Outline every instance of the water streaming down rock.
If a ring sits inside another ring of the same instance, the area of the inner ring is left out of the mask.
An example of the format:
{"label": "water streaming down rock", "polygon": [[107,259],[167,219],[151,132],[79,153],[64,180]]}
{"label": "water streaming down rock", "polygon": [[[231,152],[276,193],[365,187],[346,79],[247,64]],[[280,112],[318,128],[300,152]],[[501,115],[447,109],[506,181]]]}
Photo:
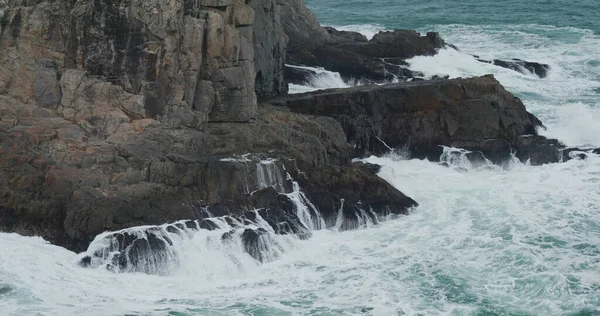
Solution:
{"label": "water streaming down rock", "polygon": [[285,65],[285,75],[286,79],[290,84],[290,93],[299,93],[323,89],[340,88],[346,88],[362,84],[361,83],[353,80],[344,80],[338,72],[332,72],[320,67],[313,67],[293,65]]}
{"label": "water streaming down rock", "polygon": [[273,159],[258,159],[245,157],[225,158],[221,161],[243,164],[248,167],[248,174],[254,174],[251,179],[246,179],[247,194],[257,199],[279,197],[281,205],[243,211],[229,210],[225,207],[198,207],[199,219],[182,221],[156,226],[146,226],[134,227],[114,232],[106,232],[96,237],[85,253],[81,255],[80,266],[94,268],[103,267],[116,273],[138,272],[159,275],[169,275],[178,270],[187,256],[185,252],[207,253],[207,257],[201,260],[211,260],[208,256],[216,252],[231,264],[239,266],[253,262],[254,264],[276,260],[297,240],[310,238],[313,231],[331,227],[337,232],[369,226],[378,222],[377,215],[372,209],[365,210],[359,205],[354,207],[352,211],[344,210],[343,198],[335,220],[329,226],[319,210],[302,191],[299,184],[286,171],[284,163]]}
{"label": "water streaming down rock", "polygon": [[279,192],[285,192],[284,183],[284,179],[281,172],[277,169],[277,165],[274,163],[278,160],[262,160],[256,164],[257,175],[258,189],[263,189],[271,186],[275,188]]}

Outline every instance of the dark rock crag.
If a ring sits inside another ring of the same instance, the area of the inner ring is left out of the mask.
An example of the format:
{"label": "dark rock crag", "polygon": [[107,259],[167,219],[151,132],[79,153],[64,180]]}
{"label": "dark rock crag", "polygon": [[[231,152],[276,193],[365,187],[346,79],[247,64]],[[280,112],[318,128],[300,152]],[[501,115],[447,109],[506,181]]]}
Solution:
{"label": "dark rock crag", "polygon": [[556,140],[549,140],[537,134],[537,128],[543,128],[542,122],[528,112],[520,100],[505,90],[492,75],[473,78],[445,80],[436,80],[331,90],[284,97],[271,100],[271,104],[285,106],[298,113],[333,117],[341,124],[352,148],[352,157],[361,157],[383,154],[393,148],[404,148],[409,150],[413,158],[426,158],[437,161],[444,150],[441,146],[456,147],[481,152],[489,159],[496,162],[507,160],[513,151],[523,161],[531,160],[532,165],[560,161],[560,150],[565,147]]}
{"label": "dark rock crag", "polygon": [[532,62],[514,58],[508,60],[498,59],[488,60],[482,59],[477,56],[473,56],[479,61],[485,63],[491,64],[519,72],[525,74],[531,73],[541,78],[547,77],[550,71],[550,65],[536,62]]}
{"label": "dark rock crag", "polygon": [[[383,153],[392,148],[409,147],[414,157],[438,159],[443,146],[464,147],[499,162],[515,150],[518,157],[536,164],[561,160],[562,144],[536,135],[541,122],[491,76],[470,79],[438,80],[336,90],[286,97],[285,62],[324,67],[350,77],[378,82],[413,77],[404,60],[419,55],[431,55],[447,44],[434,32],[423,36],[413,31],[382,32],[369,41],[359,34],[323,28],[301,0],[157,0],[153,1],[131,0],[0,0],[0,217],[0,231],[42,236],[51,242],[79,252],[86,249],[95,236],[109,230],[110,247],[82,258],[81,265],[93,265],[102,259],[118,270],[160,273],[160,263],[170,258],[171,235],[187,229],[215,230],[215,218],[221,218],[232,230],[219,238],[241,238],[246,251],[258,261],[270,260],[256,245],[273,234],[291,234],[308,239],[308,223],[299,217],[298,201],[305,204],[323,228],[352,229],[361,226],[360,218],[374,221],[391,214],[406,214],[417,203],[375,175],[378,166],[352,163],[350,158]],[[150,267],[140,265],[148,252],[155,254]],[[132,226],[155,225],[140,231]]]}
{"label": "dark rock crag", "polygon": [[[286,40],[280,26],[279,4],[275,1],[206,0],[164,1],[15,1],[3,6],[0,42],[0,212],[0,230],[42,236],[51,242],[76,251],[83,251],[97,234],[142,225],[157,225],[182,219],[201,220],[209,215],[199,211],[210,207],[215,214],[241,216],[255,209],[272,209],[272,223],[280,216],[280,196],[290,193],[290,187],[282,187],[272,194],[262,194],[261,159],[285,161],[286,172],[301,185],[329,225],[340,209],[348,215],[367,209],[375,214],[406,213],[415,203],[365,167],[351,164],[348,144],[340,124],[331,118],[303,115],[267,105],[258,106],[257,98],[284,93],[283,69]],[[368,183],[369,193],[359,192]]]}
{"label": "dark rock crag", "polygon": [[355,32],[339,31],[332,28],[324,28],[320,26],[314,14],[304,6],[304,0],[292,0],[283,2],[282,13],[282,20],[284,29],[289,39],[287,53],[287,62],[295,65],[316,66],[340,73],[345,78],[351,78],[367,82],[384,82],[396,79],[403,80],[416,76],[407,67],[406,59],[422,55],[435,55],[438,49],[448,46],[437,33],[431,32],[423,36],[414,30],[398,30],[386,32],[381,32],[369,40],[361,34]]}

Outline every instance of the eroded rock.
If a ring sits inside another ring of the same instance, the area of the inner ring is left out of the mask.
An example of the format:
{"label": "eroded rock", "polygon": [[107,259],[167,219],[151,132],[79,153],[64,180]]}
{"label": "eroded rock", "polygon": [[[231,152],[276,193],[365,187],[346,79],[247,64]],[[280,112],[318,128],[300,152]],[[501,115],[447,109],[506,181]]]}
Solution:
{"label": "eroded rock", "polygon": [[[533,162],[552,162],[554,157],[536,158],[532,155],[539,150],[530,147],[532,143],[526,142],[525,135],[535,135],[539,140],[536,129],[542,126],[540,121],[526,110],[522,102],[504,89],[492,75],[467,79],[437,80],[376,86],[357,87],[349,89],[335,89],[275,99],[271,103],[288,107],[295,112],[314,115],[323,115],[335,118],[342,126],[349,142],[353,149],[352,157],[365,157],[373,154],[378,155],[388,152],[390,148],[406,148],[411,151],[412,157],[438,160],[442,152],[440,145],[467,149],[471,151],[479,151],[492,161],[506,160],[510,157],[511,149],[515,149],[523,154],[519,158],[531,157]],[[534,142],[554,153],[551,143]]]}

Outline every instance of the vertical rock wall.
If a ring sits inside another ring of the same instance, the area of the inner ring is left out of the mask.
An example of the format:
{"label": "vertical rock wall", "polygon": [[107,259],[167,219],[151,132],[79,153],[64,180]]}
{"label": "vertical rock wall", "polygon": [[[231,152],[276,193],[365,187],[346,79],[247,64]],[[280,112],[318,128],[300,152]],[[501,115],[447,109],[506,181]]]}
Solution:
{"label": "vertical rock wall", "polygon": [[254,36],[255,60],[257,74],[255,82],[256,91],[259,98],[264,98],[286,93],[288,88],[284,80],[284,70],[286,49],[288,38],[284,31],[281,18],[280,18],[283,7],[281,0],[248,0],[247,4],[253,8],[255,13]]}
{"label": "vertical rock wall", "polygon": [[[113,125],[139,118],[156,118],[172,127],[184,126],[202,128],[204,122],[247,122],[255,116],[257,103],[254,83],[257,77],[255,66],[255,48],[283,50],[282,42],[269,37],[276,36],[277,31],[261,34],[263,45],[254,45],[255,10],[242,0],[26,0],[0,0],[0,94],[7,94],[23,102],[36,102],[40,107],[57,109],[66,118],[77,122],[88,131],[103,134],[111,134],[106,121]],[[260,17],[271,20],[258,22],[262,30],[278,24],[277,6],[271,3],[270,11],[261,10]],[[272,84],[262,80],[259,93],[266,94],[282,91],[282,83]],[[278,71],[278,60],[260,69],[262,77],[273,81],[271,72]],[[275,58],[284,53],[275,52]]]}

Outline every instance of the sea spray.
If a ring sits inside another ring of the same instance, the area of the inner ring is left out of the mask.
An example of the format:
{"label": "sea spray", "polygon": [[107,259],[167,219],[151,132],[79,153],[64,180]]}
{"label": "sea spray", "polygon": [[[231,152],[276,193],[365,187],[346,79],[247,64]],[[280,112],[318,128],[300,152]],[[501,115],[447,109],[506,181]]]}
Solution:
{"label": "sea spray", "polygon": [[290,93],[302,93],[324,89],[339,88],[349,88],[358,84],[352,80],[347,81],[343,79],[339,73],[330,71],[319,67],[312,67],[292,65],[285,65],[288,67],[300,69],[305,71],[308,73],[305,85],[294,84],[290,84]]}
{"label": "sea spray", "polygon": [[[190,264],[188,256],[209,258],[219,261],[225,266],[239,266],[254,260],[254,265],[273,261],[279,258],[288,250],[294,248],[297,241],[310,238],[314,232],[328,227],[320,212],[302,191],[299,185],[285,170],[285,166],[280,161],[272,159],[264,159],[254,163],[248,156],[243,159],[228,158],[232,163],[253,164],[255,168],[255,179],[245,181],[255,188],[250,195],[269,188],[292,203],[292,209],[258,209],[232,213],[224,216],[214,217],[209,208],[203,206],[197,213],[206,215],[205,219],[187,220],[155,226],[134,227],[98,235],[90,245],[87,251],[80,255],[79,265],[89,268],[103,268],[116,273],[128,273],[139,272],[164,276],[176,274]],[[337,218],[332,230],[341,231],[369,227],[378,222],[378,216],[370,209],[359,204],[349,211],[344,208],[344,202],[342,199]],[[286,182],[291,182],[291,191],[286,190]],[[389,214],[383,213],[384,218]]]}
{"label": "sea spray", "polygon": [[[186,235],[187,228],[167,235],[182,248],[178,252],[178,268],[163,277],[136,273],[115,274],[103,268],[83,269],[74,264],[79,256],[38,239],[0,233],[0,259],[1,283],[11,288],[10,292],[0,295],[0,306],[8,315],[44,313],[61,314],[84,313],[93,315],[110,314],[151,314],[158,310],[187,315],[218,314],[247,314],[260,309],[271,314],[284,313],[302,314],[323,313],[361,314],[362,309],[376,315],[405,313],[426,315],[495,313],[535,315],[542,313],[557,315],[596,310],[599,306],[600,225],[597,218],[600,207],[600,157],[591,153],[587,159],[534,167],[515,162],[511,168],[447,167],[429,161],[370,157],[365,161],[382,165],[380,176],[420,201],[420,206],[408,216],[364,229],[340,232],[330,229],[314,230],[312,239],[300,240],[292,236],[268,234],[276,240],[260,240],[262,246],[276,243],[283,248],[258,249],[272,258],[261,264],[247,252],[240,237],[244,230],[238,229],[228,242],[222,242],[222,236],[234,224],[244,224],[223,218],[209,219],[218,228],[194,230],[190,240]],[[266,227],[258,217],[252,225]],[[466,153],[448,147],[448,152]],[[56,284],[57,278],[69,286]]]}

